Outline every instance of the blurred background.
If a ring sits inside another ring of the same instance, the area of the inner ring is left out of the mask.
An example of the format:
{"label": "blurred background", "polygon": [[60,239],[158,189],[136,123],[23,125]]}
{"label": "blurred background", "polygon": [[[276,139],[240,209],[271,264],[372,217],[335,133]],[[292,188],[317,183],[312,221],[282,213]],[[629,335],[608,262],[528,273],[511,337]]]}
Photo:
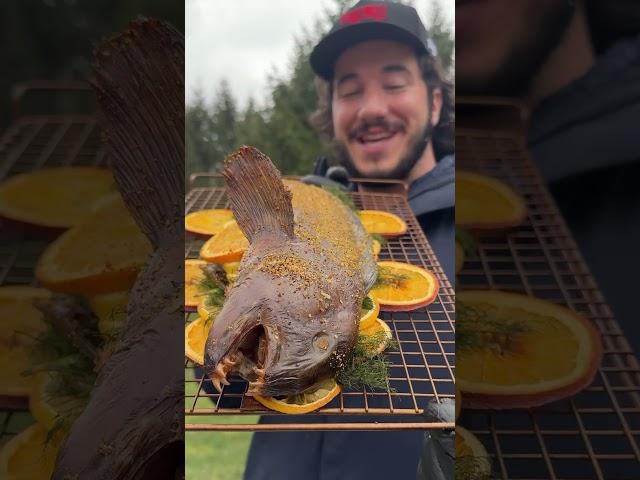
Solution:
{"label": "blurred background", "polygon": [[[267,153],[281,170],[288,174],[304,174],[310,172],[317,157],[328,152],[307,119],[316,107],[316,94],[308,58],[313,47],[345,9],[355,4],[356,0],[323,0],[312,2],[293,0],[214,2],[206,0],[187,0],[185,4],[186,40],[185,92],[186,110],[186,177],[195,172],[217,172],[228,152],[244,144],[253,145]],[[186,479],[236,480],[242,478],[252,434],[235,432],[186,432]],[[454,3],[446,0],[417,0],[409,3],[414,6],[431,32],[446,71],[453,79],[454,65]],[[241,423],[257,422],[258,416],[203,417],[200,422]],[[197,384],[187,383],[187,388],[197,388]]]}
{"label": "blurred background", "polygon": [[[355,4],[355,0],[322,0],[314,2],[301,2],[293,0],[214,2],[203,0],[187,0],[185,4],[186,37],[186,173],[216,171],[224,158],[232,149],[244,144],[254,145],[269,155],[281,170],[289,174],[310,173],[315,158],[328,152],[307,119],[316,106],[316,95],[308,57],[313,47],[345,8]],[[453,77],[454,47],[454,2],[441,0],[417,0],[406,2],[414,6],[431,32],[446,70]]]}

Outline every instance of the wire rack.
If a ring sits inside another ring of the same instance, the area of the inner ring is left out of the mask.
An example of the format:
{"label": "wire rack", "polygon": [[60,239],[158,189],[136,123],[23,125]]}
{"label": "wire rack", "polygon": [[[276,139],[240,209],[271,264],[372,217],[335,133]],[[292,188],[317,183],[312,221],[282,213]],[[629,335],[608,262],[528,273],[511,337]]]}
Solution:
{"label": "wire rack", "polygon": [[[432,271],[440,280],[440,289],[436,301],[427,307],[410,312],[381,312],[380,317],[389,324],[399,349],[385,353],[392,366],[389,371],[389,384],[396,392],[357,390],[345,390],[330,403],[316,413],[332,417],[331,421],[320,423],[315,415],[296,419],[295,423],[290,422],[291,416],[278,414],[266,409],[251,397],[244,395],[248,384],[239,377],[230,379],[231,383],[219,394],[212,389],[210,380],[199,370],[193,375],[193,363],[185,361],[185,430],[339,430],[344,429],[361,430],[415,429],[438,428],[452,425],[427,423],[421,415],[429,402],[454,397],[455,341],[455,303],[454,292],[409,206],[402,195],[375,193],[354,193],[353,198],[358,208],[382,210],[393,213],[404,219],[408,227],[407,234],[388,241],[380,253],[380,259],[400,261],[424,267]],[[224,187],[192,188],[186,199],[186,213],[209,208],[228,208]],[[251,424],[197,423],[201,417],[222,414],[261,414],[278,416],[278,421],[272,424]],[[186,258],[196,258],[203,241],[191,238],[186,241]],[[364,414],[380,416],[378,422],[362,421]]]}
{"label": "wire rack", "polygon": [[477,410],[464,410],[458,422],[475,434],[493,457],[493,469],[497,478],[540,479],[640,479],[640,366],[620,328],[589,273],[568,230],[538,172],[526,156],[522,136],[516,133],[468,129],[456,129],[457,168],[495,177],[507,183],[525,199],[529,214],[524,224],[508,232],[480,238],[476,254],[467,258],[456,282],[459,288],[493,288],[524,293],[563,304],[591,318],[602,334],[604,353],[603,362],[593,384],[573,398],[536,409],[493,412]]}
{"label": "wire rack", "polygon": [[[27,172],[46,167],[73,165],[104,165],[105,158],[95,117],[90,115],[74,116],[48,116],[39,115],[21,117],[11,124],[0,139],[0,181],[8,176]],[[29,285],[34,283],[34,269],[36,261],[51,239],[39,237],[14,228],[9,228],[0,221],[0,285]],[[26,410],[28,406],[27,398],[0,397],[0,414],[10,418],[15,410]],[[2,436],[11,434],[3,427]]]}

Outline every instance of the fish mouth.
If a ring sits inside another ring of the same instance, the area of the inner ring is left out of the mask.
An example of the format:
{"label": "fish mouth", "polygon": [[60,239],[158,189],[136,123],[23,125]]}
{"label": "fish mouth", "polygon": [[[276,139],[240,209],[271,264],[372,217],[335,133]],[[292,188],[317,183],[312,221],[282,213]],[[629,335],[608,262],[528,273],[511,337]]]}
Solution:
{"label": "fish mouth", "polygon": [[230,384],[227,378],[229,374],[236,373],[249,382],[248,395],[259,395],[265,380],[266,365],[268,346],[268,339],[265,327],[261,325],[257,325],[241,336],[216,365],[210,376],[213,384],[219,393],[223,387]]}

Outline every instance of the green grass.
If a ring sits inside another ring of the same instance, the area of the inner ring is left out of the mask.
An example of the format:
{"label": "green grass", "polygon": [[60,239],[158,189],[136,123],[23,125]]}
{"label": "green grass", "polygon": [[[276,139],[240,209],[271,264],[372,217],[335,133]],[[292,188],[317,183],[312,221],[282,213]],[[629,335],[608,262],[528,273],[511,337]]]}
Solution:
{"label": "green grass", "polygon": [[[186,480],[241,480],[245,469],[246,460],[252,434],[248,432],[185,432]],[[198,417],[198,423],[257,423],[258,416],[245,416],[236,415],[232,416]]]}
{"label": "green grass", "polygon": [[[200,431],[196,432],[185,432],[185,442],[186,480],[241,480],[244,472],[248,451],[252,436],[252,432],[213,432]],[[189,416],[185,419],[187,423],[228,424],[257,423],[259,417],[254,415],[213,415],[209,416]],[[207,398],[201,398],[195,408],[209,408],[213,405]],[[198,391],[195,383],[187,383],[186,393],[193,395]],[[187,379],[193,379],[193,371],[189,369],[184,372]],[[188,398],[185,402],[187,409],[191,407],[192,399]]]}

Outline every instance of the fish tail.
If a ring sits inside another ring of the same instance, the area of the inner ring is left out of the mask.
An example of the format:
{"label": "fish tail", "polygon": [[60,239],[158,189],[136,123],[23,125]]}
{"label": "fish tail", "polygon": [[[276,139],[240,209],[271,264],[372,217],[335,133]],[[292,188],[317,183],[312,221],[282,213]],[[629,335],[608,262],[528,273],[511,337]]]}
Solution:
{"label": "fish tail", "polygon": [[168,23],[153,19],[140,18],[130,23],[126,31],[106,39],[95,49],[93,70],[90,82],[96,94],[99,106],[99,119],[106,138],[106,148],[116,182],[132,215],[143,232],[156,247],[165,239],[181,233],[182,225],[184,190],[184,36]]}
{"label": "fish tail", "polygon": [[292,238],[294,234],[294,218],[290,192],[285,188],[278,171],[269,158],[257,149],[252,147],[243,146],[226,158],[223,174],[227,184],[230,203],[239,226],[247,238],[251,243],[259,232],[283,233],[287,237]]}

